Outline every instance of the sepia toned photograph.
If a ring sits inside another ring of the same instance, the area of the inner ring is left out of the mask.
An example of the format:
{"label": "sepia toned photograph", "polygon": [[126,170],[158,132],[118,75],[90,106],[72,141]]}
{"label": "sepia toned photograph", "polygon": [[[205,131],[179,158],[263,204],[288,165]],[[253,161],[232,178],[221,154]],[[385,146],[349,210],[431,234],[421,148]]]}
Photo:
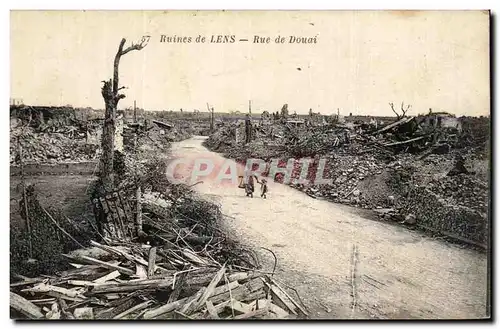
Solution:
{"label": "sepia toned photograph", "polygon": [[489,10],[147,10],[10,10],[10,318],[16,320],[124,320],[205,321],[264,320],[273,321],[326,320],[491,320],[491,93],[490,34],[492,15]]}

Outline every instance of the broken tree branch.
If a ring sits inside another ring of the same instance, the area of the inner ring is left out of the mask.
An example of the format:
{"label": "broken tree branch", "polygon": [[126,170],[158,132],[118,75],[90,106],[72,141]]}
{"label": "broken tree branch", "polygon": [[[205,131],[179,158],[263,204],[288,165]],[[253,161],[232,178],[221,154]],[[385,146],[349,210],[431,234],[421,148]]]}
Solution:
{"label": "broken tree branch", "polygon": [[82,248],[86,248],[72,236],[62,228],[48,212],[44,207],[40,205],[41,208],[45,213],[48,217],[58,229],[68,237],[74,242]]}

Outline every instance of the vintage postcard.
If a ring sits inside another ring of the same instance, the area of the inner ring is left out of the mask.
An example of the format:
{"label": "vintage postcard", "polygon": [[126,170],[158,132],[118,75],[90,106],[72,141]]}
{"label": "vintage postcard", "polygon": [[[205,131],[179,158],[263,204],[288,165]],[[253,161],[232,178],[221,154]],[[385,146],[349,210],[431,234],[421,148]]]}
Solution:
{"label": "vintage postcard", "polygon": [[12,319],[61,320],[190,320],[489,319],[491,295],[490,262],[490,11],[72,11],[14,10],[10,14],[10,313]]}

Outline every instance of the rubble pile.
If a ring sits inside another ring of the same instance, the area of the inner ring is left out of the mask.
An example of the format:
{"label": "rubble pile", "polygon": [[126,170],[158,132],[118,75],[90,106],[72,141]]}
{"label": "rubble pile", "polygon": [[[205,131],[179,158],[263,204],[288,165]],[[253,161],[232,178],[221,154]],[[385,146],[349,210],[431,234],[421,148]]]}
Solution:
{"label": "rubble pile", "polygon": [[308,157],[326,153],[341,145],[347,143],[349,139],[347,130],[342,127],[331,127],[327,126],[323,127],[312,128],[305,130],[293,132],[290,128],[287,135],[286,147],[289,154],[296,157]]}
{"label": "rubble pile", "polygon": [[20,144],[22,155],[22,159],[24,163],[49,163],[66,162],[70,161],[75,162],[95,160],[98,156],[99,145],[93,144],[89,144],[86,140],[86,134],[71,128],[67,128],[64,132],[60,131],[50,133],[37,131],[31,127],[25,127],[27,128],[11,130],[10,139],[10,161],[11,165],[16,165],[20,164],[19,149]]}
{"label": "rubble pile", "polygon": [[[259,127],[251,143],[233,143],[235,127],[228,125],[211,135],[206,144],[210,148],[243,163],[249,158],[265,159],[269,164],[272,157],[281,159],[278,167],[286,167],[286,161],[291,158],[295,159],[292,178],[298,178],[301,171],[300,158],[313,158],[309,167],[307,184],[297,184],[292,181],[291,186],[304,192],[313,197],[370,209],[376,209],[384,219],[401,220],[408,224],[425,225],[447,234],[474,240],[475,230],[465,225],[467,216],[463,214],[469,214],[472,222],[486,217],[488,210],[488,182],[487,167],[476,173],[476,166],[483,167],[488,158],[489,118],[466,118],[440,117],[430,113],[419,117],[401,117],[381,127],[371,123],[355,122],[348,125],[338,122],[318,126],[294,125],[286,120],[276,121],[271,125]],[[430,211],[423,220],[406,205],[411,204],[418,208],[424,206],[425,200],[409,192],[421,188],[436,196],[442,212],[448,210],[448,217],[461,208],[464,223],[446,227],[441,224],[436,212]],[[322,177],[332,179],[332,184],[313,184],[320,158],[327,161]],[[274,180],[283,182],[284,174],[277,174]],[[465,161],[474,166],[464,165]],[[410,220],[403,220],[410,215]]]}
{"label": "rubble pile", "polygon": [[152,120],[153,128],[147,131],[152,140],[161,140],[165,139],[169,142],[177,142],[186,139],[190,138],[192,135],[190,131],[190,127],[186,127],[179,123],[169,123],[162,121]]}
{"label": "rubble pile", "polygon": [[19,150],[22,154],[22,162],[27,163],[82,162],[96,160],[101,139],[99,134],[102,129],[102,119],[96,117],[94,111],[90,109],[75,109],[68,107],[53,107],[11,106],[10,112],[10,165],[19,165],[20,161]]}
{"label": "rubble pile", "polygon": [[205,145],[209,148],[215,151],[224,152],[234,146],[236,146],[236,135],[237,123],[228,123],[218,129],[212,134],[209,137],[205,142]]}
{"label": "rubble pile", "polygon": [[[361,193],[357,188],[359,182],[367,178],[381,173],[383,167],[377,163],[372,155],[365,154],[361,156],[354,156],[350,155],[342,156],[336,156],[331,154],[321,158],[326,159],[325,168],[322,178],[327,179],[331,179],[331,184],[323,184],[317,185],[313,183],[308,185],[291,184],[292,187],[299,189],[314,197],[322,197],[336,202],[362,205],[362,200]],[[316,158],[314,162],[310,165],[310,181],[314,182],[319,158]],[[296,163],[295,171],[298,177],[300,170],[300,164]]]}
{"label": "rubble pile", "polygon": [[463,120],[463,131],[458,137],[457,147],[469,147],[475,149],[479,149],[479,151],[484,151],[484,147],[489,144],[490,132],[490,123],[488,118],[480,117],[478,118],[472,117]]}
{"label": "rubble pile", "polygon": [[487,214],[489,193],[488,192],[488,184],[470,175],[465,174],[461,174],[454,177],[445,176],[440,179],[427,184],[426,188],[451,203],[469,208],[485,214]]}
{"label": "rubble pile", "polygon": [[149,145],[160,150],[165,150],[170,147],[170,143],[179,141],[192,137],[188,130],[179,125],[156,120],[143,120],[140,122],[129,123],[124,126],[123,135],[124,146],[125,150],[130,152],[135,151],[135,146],[140,145]]}
{"label": "rubble pile", "polygon": [[418,186],[411,189],[408,197],[403,199],[401,209],[401,214],[404,214],[405,222],[446,236],[484,248],[487,248],[488,238],[488,214],[468,207],[451,203],[424,186]]}

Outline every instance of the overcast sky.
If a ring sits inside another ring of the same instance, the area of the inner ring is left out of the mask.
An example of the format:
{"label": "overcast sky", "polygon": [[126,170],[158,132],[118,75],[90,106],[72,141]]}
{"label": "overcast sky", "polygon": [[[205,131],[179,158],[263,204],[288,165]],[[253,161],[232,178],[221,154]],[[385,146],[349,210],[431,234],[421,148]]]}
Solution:
{"label": "overcast sky", "polygon": [[[291,112],[307,113],[310,108],[323,114],[336,113],[339,107],[341,114],[392,115],[388,102],[412,104],[411,114],[427,112],[429,108],[461,115],[489,115],[489,18],[487,12],[397,12],[369,11],[301,12],[297,11],[247,12],[148,12],[118,11],[112,12],[84,11],[11,12],[11,97],[22,98],[26,105],[70,105],[82,107],[104,108],[104,102],[100,93],[101,81],[112,76],[113,60],[121,38],[125,37],[128,45],[146,35],[152,35],[146,48],[126,54],[120,64],[120,85],[126,86],[126,98],[120,101],[119,108],[131,107],[135,99],[138,106],[146,109],[189,110],[196,108],[205,111],[207,101],[216,111],[247,110],[250,99],[254,112],[279,110],[284,103],[288,103]],[[210,39],[212,35],[235,35],[236,39],[247,38],[248,42],[240,41],[230,44],[194,43],[198,34]],[[193,37],[192,42],[187,44],[159,42],[162,35]],[[317,37],[317,44],[288,44],[289,36]],[[271,44],[256,44],[252,42],[255,35],[271,38]],[[286,37],[288,43],[275,45],[274,40],[278,35]]]}

